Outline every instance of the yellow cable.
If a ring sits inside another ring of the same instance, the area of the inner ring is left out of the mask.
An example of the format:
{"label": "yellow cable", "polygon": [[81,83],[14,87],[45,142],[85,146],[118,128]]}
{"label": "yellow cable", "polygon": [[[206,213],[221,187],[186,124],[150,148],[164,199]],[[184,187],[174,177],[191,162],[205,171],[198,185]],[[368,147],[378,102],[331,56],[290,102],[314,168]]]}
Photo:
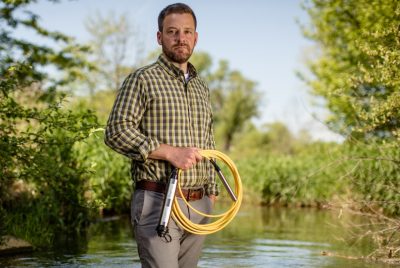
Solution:
{"label": "yellow cable", "polygon": [[[229,168],[233,176],[235,184],[235,195],[237,199],[226,212],[218,215],[209,215],[201,212],[193,208],[185,198],[182,198],[186,205],[195,212],[201,215],[206,217],[219,218],[219,219],[207,224],[197,224],[190,221],[184,214],[180,208],[176,197],[174,199],[172,211],[172,216],[177,223],[184,229],[189,232],[195,234],[204,235],[211,234],[220,230],[227,226],[231,222],[238,212],[242,202],[243,194],[242,184],[239,173],[235,165],[231,159],[226,155],[218,151],[214,150],[203,150],[200,152],[203,157],[207,159],[214,158],[218,159],[225,163]],[[183,196],[179,181],[177,186],[181,196]],[[178,181],[182,171],[179,169],[178,176]]]}

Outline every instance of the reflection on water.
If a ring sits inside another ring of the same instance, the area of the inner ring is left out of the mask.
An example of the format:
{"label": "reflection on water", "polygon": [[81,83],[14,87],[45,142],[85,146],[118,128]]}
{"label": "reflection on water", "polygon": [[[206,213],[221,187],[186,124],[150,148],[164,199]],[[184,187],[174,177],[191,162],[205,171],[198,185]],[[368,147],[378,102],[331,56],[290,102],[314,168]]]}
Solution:
{"label": "reflection on water", "polygon": [[293,241],[262,239],[254,239],[250,245],[244,247],[238,244],[234,246],[224,247],[212,246],[205,249],[205,257],[202,261],[201,266],[208,267],[216,266],[215,257],[219,255],[220,262],[218,263],[218,267],[322,267],[330,261],[325,258],[321,258],[315,253],[316,249],[327,248],[327,244]]}
{"label": "reflection on water", "polygon": [[[391,267],[376,263],[366,263],[359,260],[327,256],[323,256],[322,252],[329,252],[342,255],[361,256],[367,254],[370,249],[368,241],[356,247],[349,247],[338,239],[343,238],[345,231],[340,223],[349,219],[339,218],[333,212],[308,209],[268,208],[243,206],[234,221],[222,231],[207,237],[199,267],[305,267],[309,268],[314,267],[334,268],[339,267],[368,267]],[[57,244],[53,252],[36,252],[31,254],[0,258],[0,267],[140,267],[135,243],[128,218],[124,217],[117,220],[105,221],[92,225],[85,236],[78,238],[67,238]]]}

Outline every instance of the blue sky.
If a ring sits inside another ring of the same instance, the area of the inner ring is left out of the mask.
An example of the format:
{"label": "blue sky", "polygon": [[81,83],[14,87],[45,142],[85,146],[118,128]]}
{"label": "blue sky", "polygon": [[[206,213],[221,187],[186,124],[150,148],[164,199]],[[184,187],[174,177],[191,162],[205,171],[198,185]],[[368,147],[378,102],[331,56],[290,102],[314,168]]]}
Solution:
{"label": "blue sky", "polygon": [[[304,60],[306,54],[312,53],[312,42],[303,37],[298,21],[303,24],[307,23],[308,17],[305,11],[301,8],[299,0],[249,0],[245,1],[231,0],[189,0],[184,2],[191,6],[196,14],[198,21],[199,40],[196,49],[209,53],[213,58],[215,63],[222,58],[228,61],[231,69],[237,69],[248,78],[258,83],[258,89],[263,95],[260,108],[260,117],[256,120],[257,124],[279,121],[284,122],[295,134],[301,129],[308,129],[314,138],[326,140],[339,140],[337,136],[330,132],[326,128],[320,121],[313,118],[312,113],[318,113],[318,118],[323,118],[324,111],[313,106],[307,87],[296,75],[296,71],[305,70]],[[115,14],[127,14],[133,24],[138,28],[145,45],[145,52],[149,52],[159,48],[156,41],[157,17],[160,10],[174,1],[156,0],[90,0],[68,1],[64,0],[56,4],[44,0],[32,5],[33,9],[40,17],[40,22],[47,28],[60,31],[76,37],[78,41],[86,42],[89,38],[84,22],[87,18],[97,12],[103,15],[108,15],[111,11]]]}

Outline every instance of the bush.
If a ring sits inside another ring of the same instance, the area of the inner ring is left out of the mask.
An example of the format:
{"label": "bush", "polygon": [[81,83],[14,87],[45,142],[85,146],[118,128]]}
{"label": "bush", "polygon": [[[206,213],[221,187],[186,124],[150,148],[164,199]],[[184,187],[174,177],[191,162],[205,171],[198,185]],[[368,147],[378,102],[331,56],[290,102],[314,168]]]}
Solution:
{"label": "bush", "polygon": [[263,203],[270,204],[297,205],[316,205],[330,202],[337,197],[347,200],[355,201],[359,204],[383,208],[387,214],[393,215],[400,213],[400,175],[399,170],[400,152],[396,143],[361,143],[347,142],[342,144],[310,144],[301,151],[294,155],[272,155],[263,157],[259,155],[252,158],[238,160],[237,165],[246,189],[250,189],[262,197]]}
{"label": "bush", "polygon": [[382,208],[386,214],[393,215],[400,215],[400,174],[399,170],[400,160],[400,153],[398,144],[395,142],[381,143],[358,144],[355,146],[351,146],[352,157],[356,163],[356,167],[352,175],[352,191],[360,194],[360,200],[362,200],[362,204],[378,208]]}
{"label": "bush", "polygon": [[238,165],[244,185],[247,189],[251,189],[261,196],[263,203],[268,204],[299,205],[303,206],[316,205],[328,202],[336,195],[340,193],[344,193],[345,190],[343,181],[336,177],[336,173],[331,172],[333,163],[337,162],[338,150],[338,146],[318,144],[314,144],[304,151],[296,155],[273,155],[264,157],[258,156],[256,157],[238,161]]}
{"label": "bush", "polygon": [[129,213],[131,195],[132,193],[132,181],[129,168],[130,167],[128,158],[116,153],[104,145],[103,138],[103,133],[97,133],[83,143],[81,143],[76,147],[79,153],[79,162],[91,169],[90,181],[90,199],[97,202],[100,206],[103,213]]}
{"label": "bush", "polygon": [[84,195],[88,185],[88,172],[77,160],[73,148],[76,143],[85,139],[89,136],[93,128],[97,128],[97,117],[88,110],[72,111],[63,108],[64,98],[63,94],[52,93],[52,97],[43,102],[43,98],[48,97],[49,93],[39,89],[35,90],[34,83],[21,84],[17,75],[20,70],[24,70],[24,65],[17,65],[1,80],[0,103],[0,161],[2,165],[0,171],[0,202],[5,220],[2,226],[7,232],[30,241],[34,241],[36,245],[47,245],[60,230],[66,232],[78,230],[87,224],[90,219],[90,207]]}

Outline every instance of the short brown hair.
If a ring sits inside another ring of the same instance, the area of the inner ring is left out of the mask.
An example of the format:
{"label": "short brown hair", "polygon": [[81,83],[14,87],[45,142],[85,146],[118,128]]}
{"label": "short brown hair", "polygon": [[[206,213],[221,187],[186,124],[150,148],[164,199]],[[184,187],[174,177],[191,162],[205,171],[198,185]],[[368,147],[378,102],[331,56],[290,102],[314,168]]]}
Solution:
{"label": "short brown hair", "polygon": [[183,13],[191,14],[194,20],[195,28],[196,30],[197,26],[197,20],[195,15],[193,11],[188,5],[181,3],[177,3],[169,5],[163,9],[160,13],[158,17],[158,28],[161,33],[163,29],[163,22],[165,18],[167,15],[176,13],[179,14],[185,14]]}

